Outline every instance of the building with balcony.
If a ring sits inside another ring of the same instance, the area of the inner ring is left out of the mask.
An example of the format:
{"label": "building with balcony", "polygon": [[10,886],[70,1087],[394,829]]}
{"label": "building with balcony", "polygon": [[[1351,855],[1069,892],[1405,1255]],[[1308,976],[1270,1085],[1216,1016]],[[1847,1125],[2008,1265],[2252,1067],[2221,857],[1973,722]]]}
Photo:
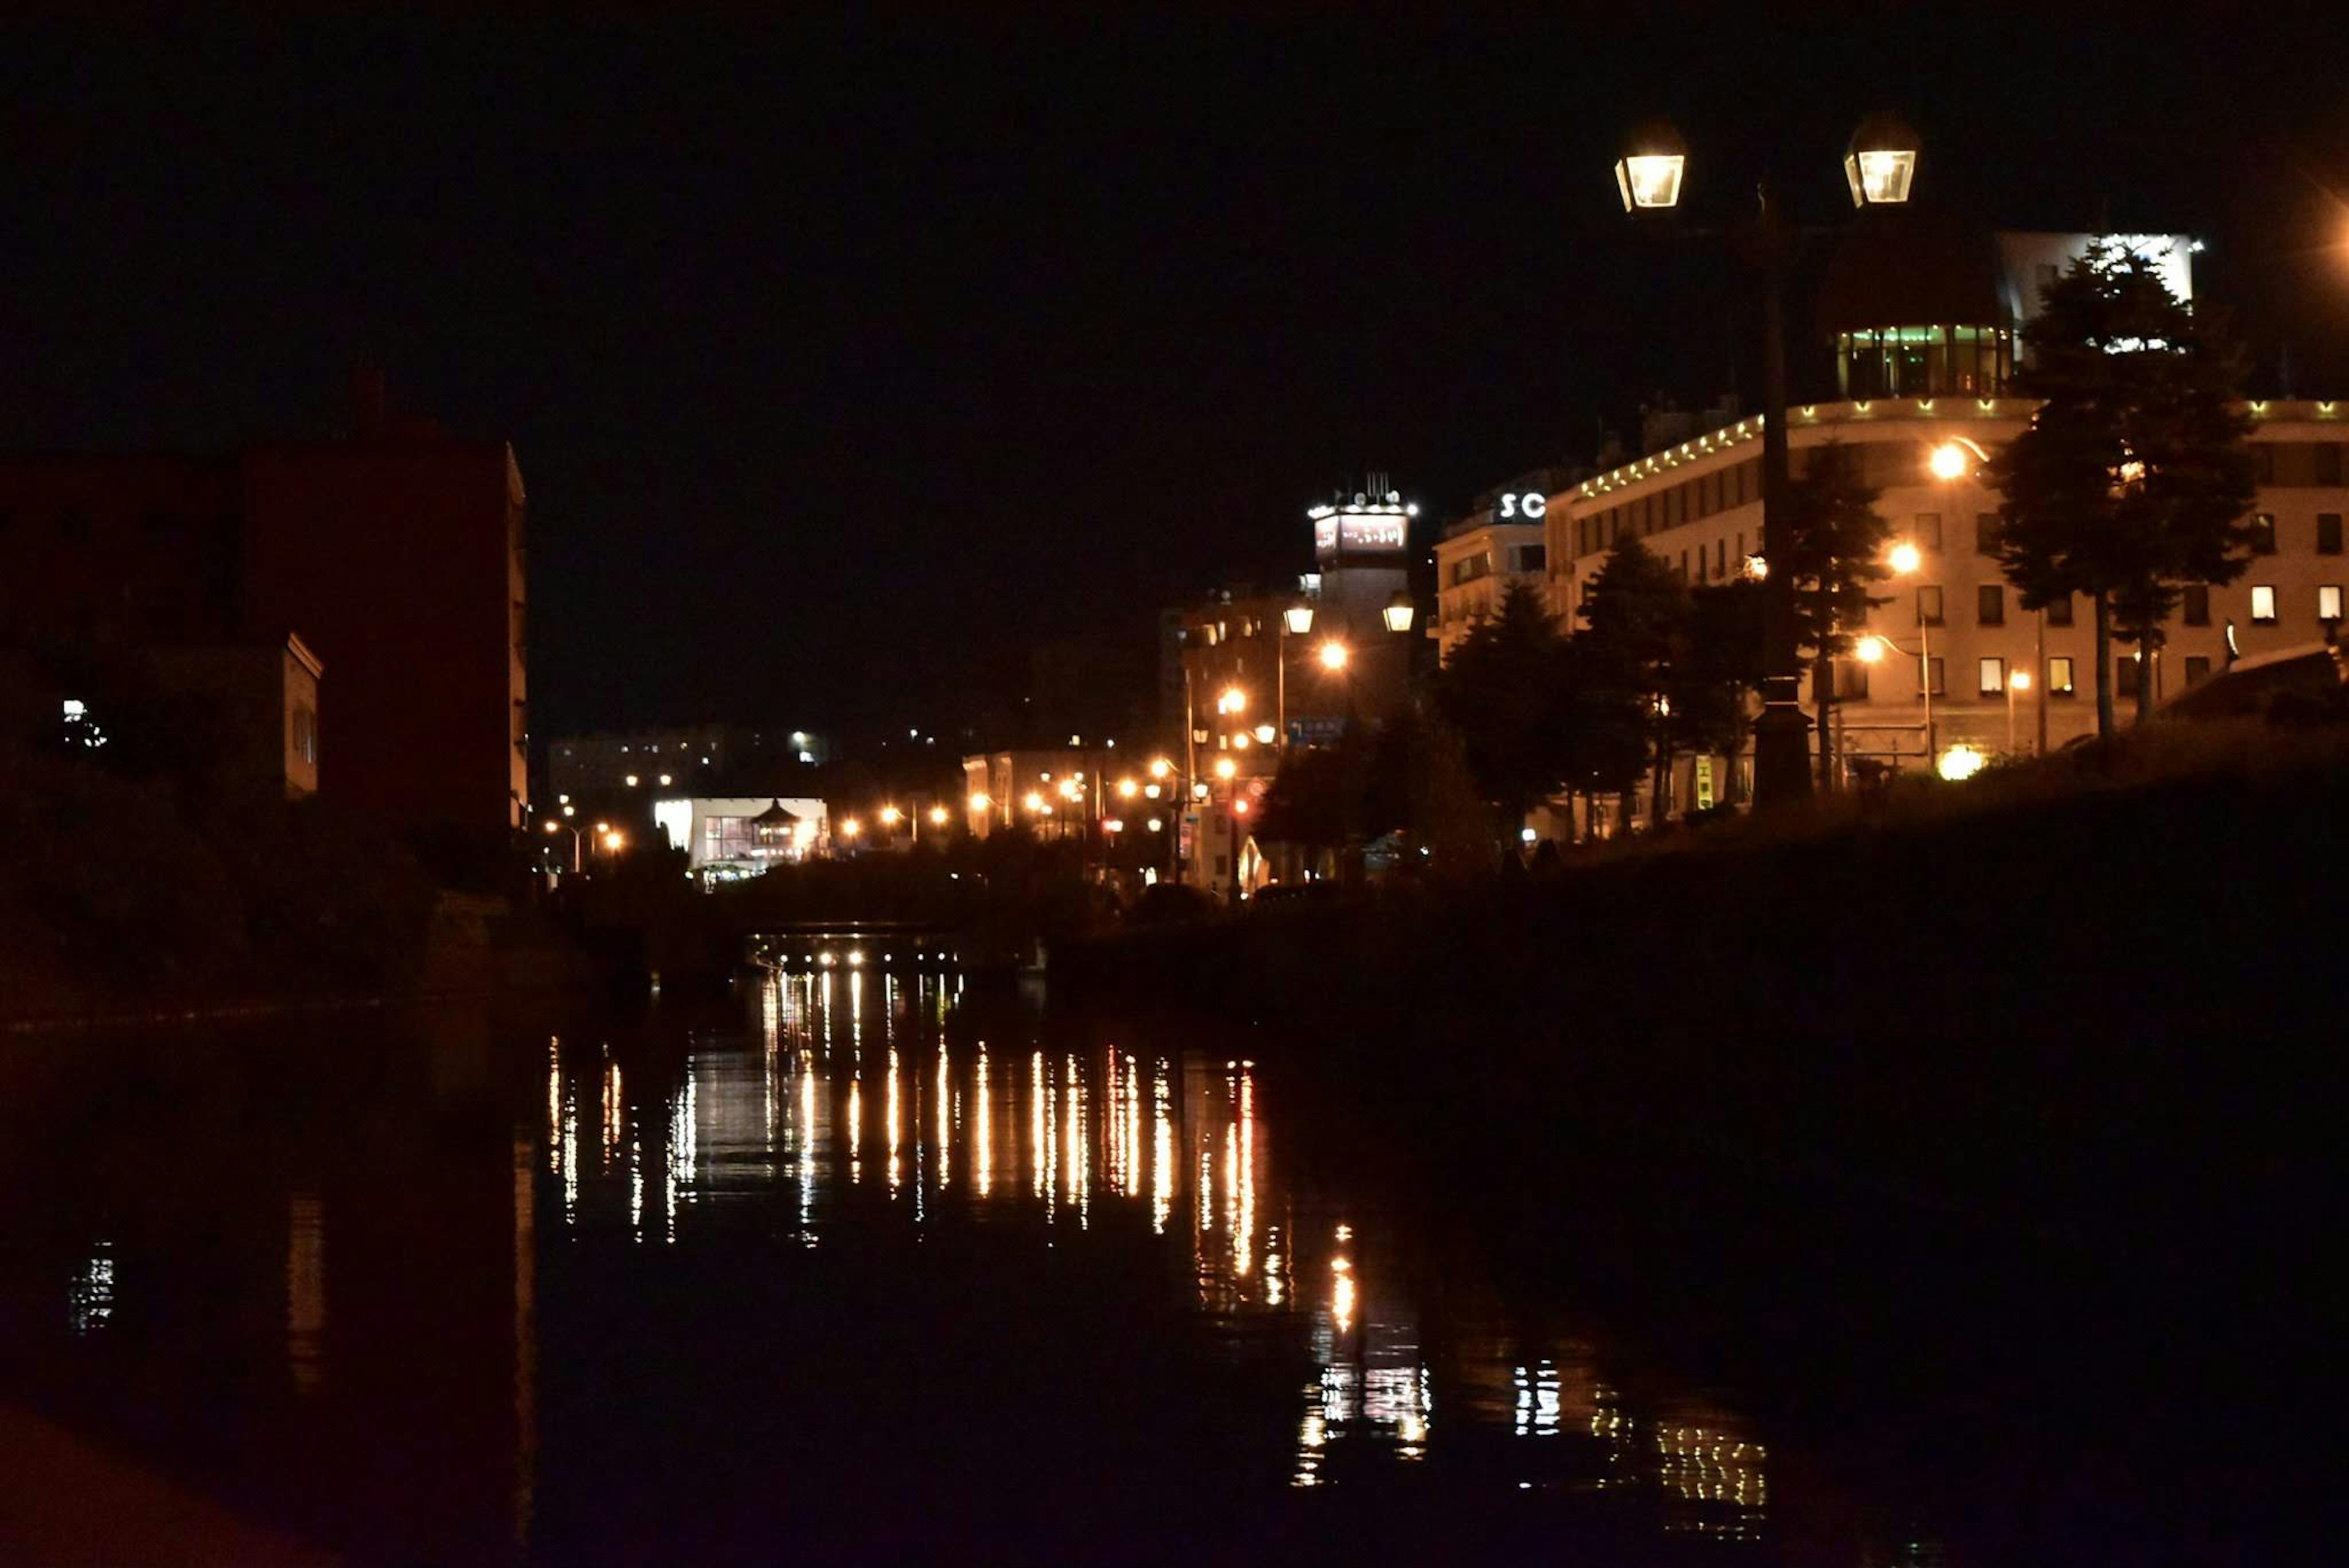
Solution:
{"label": "building with balcony", "polygon": [[1550,494],[1562,492],[1572,478],[1561,471],[1544,470],[1522,476],[1478,498],[1475,509],[1450,525],[1434,547],[1437,610],[1426,628],[1426,636],[1438,643],[1440,659],[1446,662],[1477,620],[1494,612],[1513,585],[1524,584],[1544,592],[1547,582],[1546,514]]}

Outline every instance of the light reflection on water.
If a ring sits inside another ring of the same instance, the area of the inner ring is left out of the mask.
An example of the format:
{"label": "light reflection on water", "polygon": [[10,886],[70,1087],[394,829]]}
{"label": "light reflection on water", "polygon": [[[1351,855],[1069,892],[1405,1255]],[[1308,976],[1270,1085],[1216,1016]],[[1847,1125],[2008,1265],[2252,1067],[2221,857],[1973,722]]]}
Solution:
{"label": "light reflection on water", "polygon": [[[935,978],[817,971],[770,976],[750,1009],[752,1037],[698,1034],[655,1121],[666,1128],[662,1244],[688,1250],[737,1246],[770,1210],[786,1217],[775,1232],[812,1250],[831,1239],[988,1222],[997,1245],[1046,1250],[1078,1244],[1097,1229],[1145,1231],[1155,1247],[1182,1249],[1202,1322],[1263,1324],[1293,1345],[1302,1372],[1285,1479],[1291,1487],[1364,1486],[1441,1461],[1452,1442],[1489,1469],[1494,1438],[1522,1446],[1526,1457],[1489,1478],[1495,1489],[1627,1493],[1653,1508],[1660,1530],[1759,1541],[1770,1504],[1765,1449],[1736,1416],[1681,1407],[1671,1421],[1634,1409],[1580,1341],[1470,1334],[1436,1357],[1423,1345],[1419,1311],[1373,1219],[1315,1220],[1278,1165],[1278,1116],[1253,1060],[1135,1051],[1111,1041],[1082,1050],[947,1036],[948,989]],[[564,1233],[552,1245],[594,1246],[607,1207],[623,1201],[611,1160],[585,1168],[560,1052],[546,1065],[550,1123],[563,1130],[553,1158]],[[636,1076],[611,1064],[595,1080],[605,1087],[585,1147],[636,1148],[641,1123]],[[881,1150],[877,1187],[868,1188],[867,1138]],[[631,1235],[638,1199],[626,1189]]]}
{"label": "light reflection on water", "polygon": [[[150,1109],[133,1137],[171,1151],[158,1171],[212,1165],[251,1277],[230,1278],[152,1173],[70,1221],[24,1282],[0,1272],[0,1310],[29,1300],[92,1379],[119,1375],[141,1410],[181,1397],[192,1432],[262,1430],[237,1451],[263,1493],[357,1561],[492,1561],[467,1529],[543,1562],[626,1560],[624,1534],[596,1558],[615,1498],[662,1520],[714,1467],[735,1479],[789,1469],[802,1485],[771,1506],[817,1511],[872,1467],[915,1493],[968,1469],[972,1497],[1018,1483],[1083,1493],[1116,1458],[1241,1507],[1303,1509],[1434,1493],[1471,1510],[1526,1491],[1556,1519],[1627,1517],[1643,1539],[1765,1554],[1789,1492],[1764,1431],[1725,1398],[1663,1394],[1564,1303],[1503,1303],[1473,1266],[1347,1184],[1368,1154],[1327,1158],[1309,1087],[1232,1046],[1204,1052],[1013,1010],[957,1012],[953,984],[927,975],[830,971],[775,977],[730,1018],[524,1035],[506,1057],[493,1117],[450,1115],[435,1097],[332,1099],[337,1071],[326,1051],[282,1101],[260,1065],[253,1102],[306,1109],[239,1142]],[[367,1493],[392,1450],[435,1468],[435,1498]],[[188,1393],[159,1387],[165,1357],[183,1357]],[[241,1406],[223,1406],[215,1368],[234,1368]],[[178,1247],[198,1262],[168,1276],[156,1260]],[[190,1306],[218,1275],[218,1311]],[[279,1162],[272,1137],[307,1151]]]}

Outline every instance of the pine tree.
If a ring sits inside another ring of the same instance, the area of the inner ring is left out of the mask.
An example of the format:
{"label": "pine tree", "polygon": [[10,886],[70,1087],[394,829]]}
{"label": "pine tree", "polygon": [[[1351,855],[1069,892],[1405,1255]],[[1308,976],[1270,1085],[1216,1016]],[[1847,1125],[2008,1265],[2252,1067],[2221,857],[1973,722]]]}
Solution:
{"label": "pine tree", "polygon": [[1495,832],[1505,847],[1513,850],[1517,829],[1530,808],[1558,790],[1565,777],[1566,740],[1561,695],[1560,636],[1537,588],[1522,581],[1509,586],[1495,611],[1476,621],[1438,675],[1433,687],[1437,708],[1459,741],[1475,787],[1494,810]]}
{"label": "pine tree", "polygon": [[1796,640],[1811,665],[1823,784],[1834,776],[1831,659],[1850,652],[1853,630],[1865,625],[1869,608],[1885,601],[1871,597],[1868,588],[1890,575],[1883,556],[1891,528],[1876,508],[1878,491],[1863,483],[1857,452],[1834,442],[1809,452],[1805,473],[1791,485],[1789,544],[1773,547],[1771,567],[1789,569],[1795,578]]}
{"label": "pine tree", "polygon": [[1667,564],[1633,537],[1625,537],[1609,552],[1584,597],[1580,612],[1588,628],[1574,639],[1577,654],[1572,666],[1578,723],[1590,731],[1587,738],[1596,767],[1619,777],[1627,735],[1638,736],[1636,753],[1653,773],[1651,818],[1660,819],[1664,779],[1674,750],[1669,707],[1675,672],[1687,656],[1694,610],[1688,588]]}
{"label": "pine tree", "polygon": [[[2250,421],[2237,400],[2241,359],[2219,325],[2199,318],[2170,292],[2152,262],[2101,241],[2045,291],[2044,312],[2023,330],[2029,360],[2014,379],[2016,391],[2043,400],[2030,425],[1992,461],[1988,477],[2003,493],[1999,558],[2024,608],[2036,609],[2073,593],[2087,595],[2094,608],[2098,733],[2108,741],[2116,729],[2111,649],[2115,639],[2137,647],[2143,673],[2185,585],[2230,583],[2242,574],[2252,532],[2245,515],[2256,493],[2246,441]],[[2151,711],[2150,680],[2141,672],[2137,694],[2140,721]]]}

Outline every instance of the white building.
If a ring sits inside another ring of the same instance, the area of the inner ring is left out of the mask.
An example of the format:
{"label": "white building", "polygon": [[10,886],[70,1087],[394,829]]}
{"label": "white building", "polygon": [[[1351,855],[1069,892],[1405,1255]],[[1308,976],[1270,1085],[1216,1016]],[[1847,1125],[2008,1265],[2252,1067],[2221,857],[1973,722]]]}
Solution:
{"label": "white building", "polygon": [[823,851],[830,842],[824,801],[807,797],[750,796],[746,797],[657,797],[652,816],[672,847],[687,851],[690,868],[706,878],[721,880],[761,874],[775,865],[795,863]]}
{"label": "white building", "polygon": [[1481,498],[1474,511],[1451,524],[1433,553],[1437,570],[1437,607],[1425,634],[1438,642],[1440,659],[1446,662],[1477,620],[1495,612],[1512,585],[1522,583],[1542,589],[1547,582],[1547,513],[1550,494],[1565,482],[1546,470],[1505,485]]}

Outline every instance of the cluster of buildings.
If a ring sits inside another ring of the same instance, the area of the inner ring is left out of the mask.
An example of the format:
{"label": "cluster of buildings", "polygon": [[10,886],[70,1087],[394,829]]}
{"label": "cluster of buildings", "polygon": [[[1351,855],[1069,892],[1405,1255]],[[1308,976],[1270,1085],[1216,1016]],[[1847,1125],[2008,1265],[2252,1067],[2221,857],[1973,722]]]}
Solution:
{"label": "cluster of buildings", "polygon": [[[1692,587],[1763,573],[1762,421],[1726,400],[1706,410],[1644,410],[1637,452],[1612,447],[1592,464],[1535,469],[1491,489],[1434,542],[1432,615],[1416,617],[1415,506],[1380,477],[1308,511],[1316,570],[1278,587],[1236,586],[1160,614],[1159,731],[1153,756],[1121,758],[1104,743],[967,757],[969,830],[1098,835],[1106,848],[1139,840],[1152,875],[1175,876],[1222,901],[1326,870],[1255,833],[1283,755],[1388,719],[1412,702],[1417,677],[1451,656],[1514,585],[1529,587],[1569,636],[1609,551],[1635,537]],[[2098,235],[1972,231],[1939,213],[1866,213],[1831,256],[1819,284],[1811,353],[1822,398],[1787,410],[1791,470],[1798,479],[1829,445],[1876,495],[1889,531],[1888,576],[1849,655],[1832,661],[1820,694],[1806,681],[1806,714],[1826,731],[1831,783],[1928,768],[1954,777],[1996,755],[2048,752],[2095,732],[2093,607],[2074,601],[2025,611],[1996,558],[2001,496],[1985,483],[1985,463],[2033,414],[2012,386],[2042,294]],[[2227,673],[2296,666],[2333,646],[2349,577],[2342,520],[2349,511],[2349,401],[2252,400],[2256,545],[2240,582],[2187,590],[2158,649],[2116,649],[2113,688],[2129,709],[2141,675],[2162,703]],[[1753,797],[1748,754],[1677,758],[1660,798],[1552,803],[1526,825],[1528,839],[1607,834],[1643,826],[1646,815]],[[2154,263],[2178,298],[2194,299],[2189,236],[2109,235]]]}
{"label": "cluster of buildings", "polygon": [[236,786],[295,797],[316,793],[407,827],[501,846],[528,815],[527,499],[509,445],[450,436],[429,420],[389,414],[379,374],[356,378],[348,431],[335,440],[264,442],[219,453],[0,454],[0,542],[12,566],[0,578],[0,703],[57,702],[67,728],[102,744],[109,718],[98,692],[55,691],[56,670],[129,654],[167,692],[205,699],[220,717]]}
{"label": "cluster of buildings", "polygon": [[1247,896],[1271,880],[1299,880],[1327,868],[1308,865],[1292,846],[1261,841],[1255,830],[1282,757],[1296,749],[1335,745],[1350,732],[1382,722],[1411,704],[1415,680],[1428,665],[1424,640],[1415,636],[1420,596],[1413,586],[1411,535],[1420,509],[1375,472],[1361,486],[1308,507],[1299,542],[1310,538],[1315,569],[1279,586],[1234,585],[1160,614],[1159,722],[1153,748],[1139,752],[1111,738],[1071,734],[1064,744],[1009,747],[965,756],[965,827],[975,838],[1016,830],[1047,840],[1076,839],[1101,852],[1100,864],[1145,884],[1175,877],[1220,900]]}
{"label": "cluster of buildings", "polygon": [[[1789,408],[1787,437],[1797,478],[1818,450],[1835,443],[1854,460],[1891,533],[1894,572],[1857,638],[1859,656],[1836,660],[1825,714],[1840,769],[1926,768],[1955,773],[1990,755],[2056,748],[2095,732],[2092,607],[2072,601],[2026,612],[1995,557],[2001,497],[1982,482],[1984,460],[2028,425],[2033,404],[2009,393],[2023,329],[2044,288],[2094,238],[2084,234],[2002,234],[1980,245],[1940,229],[1920,255],[1913,232],[1864,229],[1831,265],[1820,292],[1819,329],[1835,357],[1836,398]],[[1638,538],[1692,586],[1761,569],[1761,419],[1728,416],[1642,441],[1643,451],[1589,472],[1531,474],[1491,491],[1435,545],[1437,610],[1428,632],[1447,658],[1511,583],[1531,585],[1569,633],[1606,555],[1622,538]],[[2315,653],[2333,640],[2349,577],[2342,520],[2349,511],[2349,401],[2276,400],[2250,402],[2257,487],[2255,552],[2238,583],[2187,591],[2146,674],[2158,700],[2169,700],[2222,672]],[[1666,812],[1689,810],[1707,783],[1751,767],[1751,757],[1682,758],[1666,791]],[[2161,265],[2170,288],[2190,302],[2192,243],[2187,236],[2119,236]],[[2123,647],[2113,677],[2116,692],[2136,692],[2139,655]],[[1535,830],[1564,836],[1569,825],[1555,814]]]}

